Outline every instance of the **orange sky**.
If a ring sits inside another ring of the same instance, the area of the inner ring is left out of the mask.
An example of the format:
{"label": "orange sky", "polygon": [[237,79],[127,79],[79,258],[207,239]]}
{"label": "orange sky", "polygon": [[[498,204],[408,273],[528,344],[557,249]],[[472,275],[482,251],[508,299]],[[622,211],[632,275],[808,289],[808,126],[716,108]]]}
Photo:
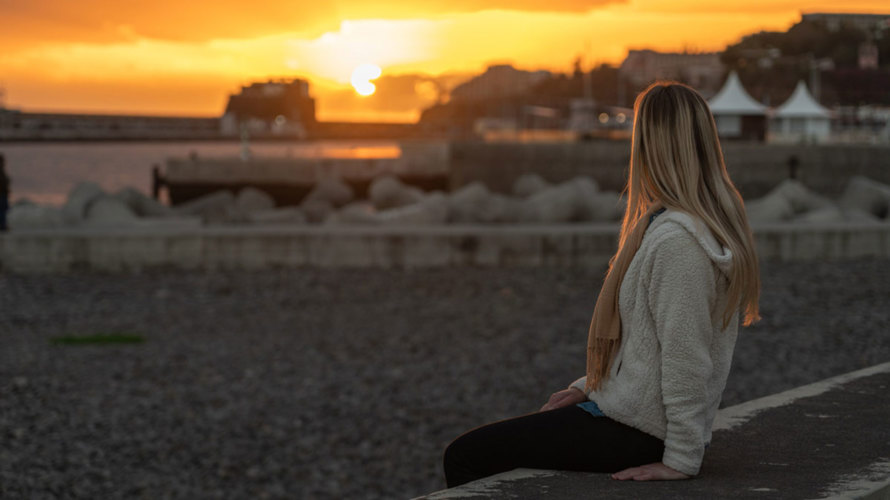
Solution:
{"label": "orange sky", "polygon": [[[580,1],[572,0],[323,0],[314,2],[214,0],[156,0],[149,2],[118,0],[0,0],[3,19],[0,35],[0,86],[6,89],[6,106],[30,110],[43,110],[216,116],[222,113],[227,96],[242,84],[271,77],[301,76],[310,79],[320,119],[412,121],[434,98],[430,80],[457,82],[462,75],[480,72],[491,62],[509,62],[521,68],[569,71],[573,58],[584,52],[587,65],[602,62],[620,63],[628,48],[719,50],[748,33],[763,29],[784,30],[798,20],[801,12],[887,12],[886,1],[852,0],[845,2],[766,0],[725,0],[721,2],[677,0]],[[348,84],[352,70],[361,63],[378,64],[384,71],[375,96],[359,97]]]}

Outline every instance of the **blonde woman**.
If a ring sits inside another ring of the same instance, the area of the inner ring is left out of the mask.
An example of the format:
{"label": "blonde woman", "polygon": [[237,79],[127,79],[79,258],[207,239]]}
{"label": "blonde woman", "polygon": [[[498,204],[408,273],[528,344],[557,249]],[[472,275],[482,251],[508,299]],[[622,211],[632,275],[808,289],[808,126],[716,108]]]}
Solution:
{"label": "blonde woman", "polygon": [[636,98],[635,113],[627,193],[628,205],[621,228],[618,251],[612,259],[594,310],[588,337],[586,374],[566,389],[553,394],[539,412],[479,427],[460,436],[445,450],[444,467],[448,487],[519,467],[612,473],[612,479],[654,480],[683,479],[698,475],[728,374],[740,318],[746,326],[758,320],[759,270],[752,236],[741,197],[727,175],[713,117],[705,100],[694,89],[676,82],[655,82]]}

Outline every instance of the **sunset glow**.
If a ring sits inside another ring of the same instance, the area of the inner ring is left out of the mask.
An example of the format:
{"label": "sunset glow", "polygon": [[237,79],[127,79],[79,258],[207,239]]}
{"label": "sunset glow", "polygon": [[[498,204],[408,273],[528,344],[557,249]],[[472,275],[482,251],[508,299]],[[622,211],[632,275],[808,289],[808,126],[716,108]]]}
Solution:
{"label": "sunset glow", "polygon": [[[292,1],[261,1],[254,10],[232,0],[182,3],[166,0],[151,4],[90,0],[74,3],[51,0],[3,2],[5,26],[0,36],[0,85],[6,89],[6,106],[30,110],[42,110],[219,116],[229,94],[248,82],[281,77],[304,77],[310,81],[319,119],[416,121],[421,109],[434,103],[435,93],[427,91],[437,78],[480,73],[488,64],[506,62],[521,68],[568,72],[575,57],[582,56],[586,67],[600,63],[619,64],[630,48],[650,48],[666,51],[717,51],[748,33],[764,30],[784,30],[799,20],[801,11],[887,12],[885,0],[853,0],[838,6],[836,2],[771,0],[730,0],[722,3],[685,0],[551,1],[464,0],[421,2],[393,0],[382,6],[360,1],[317,2],[295,9]],[[356,69],[371,60],[381,72],[377,77],[361,74],[357,85],[353,80]],[[428,89],[424,92],[384,92],[398,75],[411,80],[399,82],[407,88]]]}

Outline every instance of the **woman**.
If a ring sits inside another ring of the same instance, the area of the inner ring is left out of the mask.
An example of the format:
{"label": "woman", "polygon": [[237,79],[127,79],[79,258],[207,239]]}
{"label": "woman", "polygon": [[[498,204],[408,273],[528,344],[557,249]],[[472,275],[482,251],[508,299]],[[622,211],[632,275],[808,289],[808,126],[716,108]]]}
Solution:
{"label": "woman", "polygon": [[742,199],[727,175],[713,117],[705,100],[694,89],[676,82],[655,82],[636,98],[629,177],[627,187],[628,203],[620,234],[619,243],[595,306],[588,337],[587,373],[564,390],[554,393],[539,412],[490,424],[465,433],[448,446],[443,460],[448,487],[519,467],[614,473],[612,477],[619,480],[684,479],[698,474],[730,366],[740,315],[747,326],[758,319],[759,267]]}

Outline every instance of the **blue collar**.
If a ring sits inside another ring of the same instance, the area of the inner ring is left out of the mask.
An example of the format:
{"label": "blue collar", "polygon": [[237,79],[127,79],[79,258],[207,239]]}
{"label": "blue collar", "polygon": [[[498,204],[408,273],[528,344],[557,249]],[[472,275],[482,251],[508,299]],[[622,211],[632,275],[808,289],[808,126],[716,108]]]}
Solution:
{"label": "blue collar", "polygon": [[661,214],[666,211],[666,207],[662,207],[651,215],[649,221],[650,226],[651,224],[657,216]]}

